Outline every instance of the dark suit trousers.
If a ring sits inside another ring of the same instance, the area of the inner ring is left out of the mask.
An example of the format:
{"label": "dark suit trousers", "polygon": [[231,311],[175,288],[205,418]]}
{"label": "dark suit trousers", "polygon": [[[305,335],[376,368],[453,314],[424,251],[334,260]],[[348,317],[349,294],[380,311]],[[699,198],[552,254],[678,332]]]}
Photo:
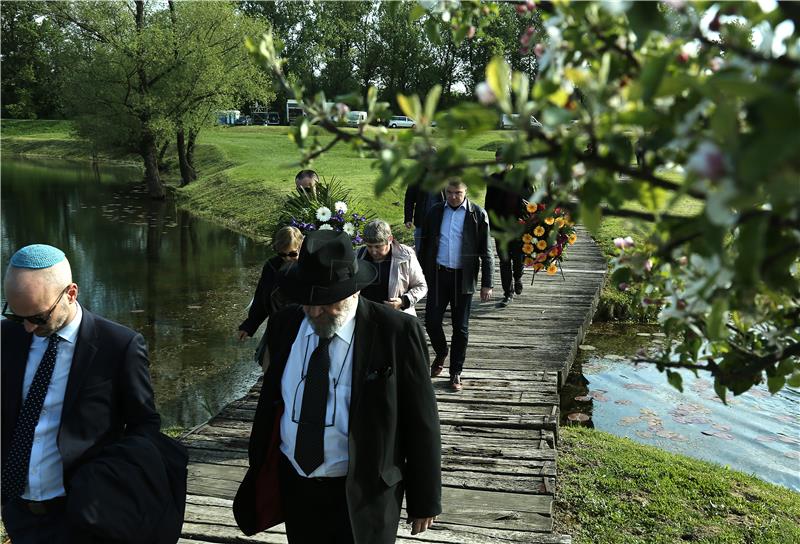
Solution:
{"label": "dark suit trousers", "polygon": [[337,478],[306,478],[299,475],[285,456],[281,455],[279,472],[281,497],[285,514],[285,525],[289,544],[353,544],[354,540],[348,511],[345,487],[345,477]]}
{"label": "dark suit trousers", "polygon": [[76,544],[83,540],[73,538],[73,532],[67,524],[66,509],[65,502],[45,513],[37,515],[30,511],[21,498],[12,499],[2,507],[2,517],[6,531],[14,544]]}
{"label": "dark suit trousers", "polygon": [[437,355],[444,355],[448,354],[447,340],[443,329],[443,318],[446,308],[450,305],[453,331],[451,341],[449,375],[461,374],[465,360],[468,338],[469,318],[473,293],[462,294],[463,274],[462,270],[452,270],[437,266],[434,281],[428,283],[428,292],[426,306],[425,325],[432,347]]}
{"label": "dark suit trousers", "polygon": [[502,286],[504,295],[513,295],[512,274],[514,282],[520,282],[523,274],[523,264],[522,241],[518,240],[508,243],[507,248],[507,252],[503,253],[503,248],[501,242],[496,240],[496,246],[500,262],[499,264]]}

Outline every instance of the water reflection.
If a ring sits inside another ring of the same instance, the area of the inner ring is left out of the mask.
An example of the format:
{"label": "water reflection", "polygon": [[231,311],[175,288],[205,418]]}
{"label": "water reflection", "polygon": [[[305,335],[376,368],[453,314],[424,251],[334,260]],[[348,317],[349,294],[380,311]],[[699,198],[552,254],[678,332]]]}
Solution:
{"label": "water reflection", "polygon": [[244,393],[258,376],[258,369],[252,361],[253,339],[241,344],[233,337],[257,280],[267,249],[243,236],[221,228],[177,209],[173,201],[152,202],[140,185],[141,175],[139,169],[95,167],[58,161],[12,160],[2,159],[2,267],[16,249],[31,243],[47,243],[64,249],[70,259],[80,291],[79,299],[86,308],[140,331],[148,341],[156,399],[166,424],[189,426],[202,422],[231,400]]}
{"label": "water reflection", "polygon": [[634,365],[625,360],[640,347],[663,341],[646,329],[632,330],[628,327],[605,326],[593,327],[585,342],[597,350],[582,352],[562,393],[562,415],[565,425],[586,419],[589,426],[666,450],[730,466],[735,469],[754,474],[768,481],[800,491],[800,392],[787,387],[772,396],[764,386],[758,386],[737,397],[730,397],[725,406],[716,395],[708,375],[695,376],[688,371],[681,371],[684,392],[680,392],[668,385],[664,376],[653,365]]}

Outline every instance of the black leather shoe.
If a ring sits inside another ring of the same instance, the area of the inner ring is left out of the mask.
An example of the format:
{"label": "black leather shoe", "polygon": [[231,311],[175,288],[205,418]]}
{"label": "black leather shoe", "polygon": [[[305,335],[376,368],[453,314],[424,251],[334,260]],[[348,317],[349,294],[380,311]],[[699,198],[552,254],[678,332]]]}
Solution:
{"label": "black leather shoe", "polygon": [[497,309],[498,308],[504,308],[508,306],[512,301],[514,296],[510,294],[506,294],[501,301],[496,304]]}
{"label": "black leather shoe", "polygon": [[459,374],[455,374],[450,377],[450,387],[454,392],[458,392],[463,389],[463,385]]}
{"label": "black leather shoe", "polygon": [[523,285],[521,281],[516,281],[514,287],[514,292],[516,295],[520,295],[522,293],[523,289]]}
{"label": "black leather shoe", "polygon": [[436,355],[436,356],[431,366],[431,377],[437,377],[443,373],[444,363],[447,357],[447,354],[444,355]]}

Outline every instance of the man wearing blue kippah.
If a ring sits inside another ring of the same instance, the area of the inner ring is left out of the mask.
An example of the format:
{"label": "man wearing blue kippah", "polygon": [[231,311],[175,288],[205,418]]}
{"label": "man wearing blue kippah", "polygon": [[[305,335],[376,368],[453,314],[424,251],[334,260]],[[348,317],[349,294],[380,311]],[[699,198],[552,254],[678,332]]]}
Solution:
{"label": "man wearing blue kippah", "polygon": [[134,331],[89,312],[78,303],[78,285],[73,282],[70,265],[63,252],[51,246],[38,244],[24,247],[12,256],[4,281],[5,304],[3,308],[2,333],[2,519],[14,544],[100,541],[88,526],[96,512],[85,502],[75,506],[75,497],[82,493],[101,503],[115,499],[101,493],[100,487],[72,484],[79,479],[76,475],[111,445],[119,445],[124,436],[146,437],[148,443],[159,436],[160,418],[155,408],[148,367],[148,356],[143,337]]}

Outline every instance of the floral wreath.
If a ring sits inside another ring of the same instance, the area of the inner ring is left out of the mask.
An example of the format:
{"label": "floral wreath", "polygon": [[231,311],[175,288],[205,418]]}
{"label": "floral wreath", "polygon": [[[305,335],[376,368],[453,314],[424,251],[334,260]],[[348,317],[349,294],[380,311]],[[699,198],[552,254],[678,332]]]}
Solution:
{"label": "floral wreath", "polygon": [[577,240],[575,225],[566,210],[557,206],[551,213],[547,213],[547,206],[542,203],[526,202],[526,214],[518,221],[525,226],[522,238],[523,265],[527,268],[532,268],[535,277],[536,273],[545,270],[548,275],[554,275],[560,270],[566,248]]}

